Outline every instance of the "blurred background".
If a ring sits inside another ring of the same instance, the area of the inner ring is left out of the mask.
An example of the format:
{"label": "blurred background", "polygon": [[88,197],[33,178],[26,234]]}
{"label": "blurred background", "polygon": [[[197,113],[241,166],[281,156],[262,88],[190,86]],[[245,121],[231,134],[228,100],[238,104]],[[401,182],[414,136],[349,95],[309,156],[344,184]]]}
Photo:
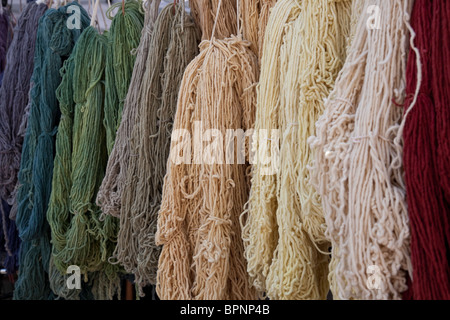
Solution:
{"label": "blurred background", "polygon": [[[98,22],[101,30],[109,29],[110,21],[106,16],[106,12],[109,7],[108,0],[99,0],[101,5],[99,9],[98,16]],[[23,8],[29,0],[1,0],[4,7],[5,6],[9,6],[12,10],[15,17],[18,18]],[[92,15],[94,5],[96,0],[78,0],[79,3]],[[166,0],[162,0],[160,6],[160,10],[170,3],[172,3],[175,1]],[[115,3],[121,2],[121,0],[109,0],[109,2],[111,5]],[[189,1],[185,0],[186,4],[186,11],[189,12]],[[53,0],[54,5],[58,3],[58,0]],[[59,0],[60,4],[65,2],[63,0]],[[68,3],[71,1],[67,1]]]}

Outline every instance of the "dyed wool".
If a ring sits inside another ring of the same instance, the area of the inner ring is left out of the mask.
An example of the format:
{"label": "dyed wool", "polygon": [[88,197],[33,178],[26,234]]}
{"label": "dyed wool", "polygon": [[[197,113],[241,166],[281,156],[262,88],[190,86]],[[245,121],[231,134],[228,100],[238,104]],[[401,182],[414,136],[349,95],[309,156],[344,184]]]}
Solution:
{"label": "dyed wool", "polygon": [[117,3],[111,6],[107,13],[108,18],[112,20],[108,37],[109,43],[106,61],[105,96],[105,114],[104,123],[106,130],[108,156],[110,154],[114,145],[117,130],[120,124],[121,120],[124,102],[126,99],[136,58],[134,52],[139,45],[140,37],[143,26],[144,18],[141,8],[141,2],[136,0],[126,0],[124,8],[125,14],[119,9],[117,14],[112,18],[111,14],[116,8],[120,8],[122,3]]}
{"label": "dyed wool", "polygon": [[4,201],[3,206],[4,210],[0,222],[4,230],[6,250],[8,254],[5,263],[8,272],[13,273],[17,267],[17,257],[20,241],[17,232],[15,222],[9,219],[8,212],[15,199],[14,190],[17,183],[17,175],[20,164],[20,156],[22,149],[23,138],[19,133],[24,111],[29,99],[30,79],[32,75],[34,63],[34,50],[39,19],[47,9],[46,5],[33,2],[26,5],[19,18],[15,30],[15,34],[8,51],[6,59],[8,63],[5,70],[4,84],[0,89],[0,174],[0,198]]}
{"label": "dyed wool", "polygon": [[[416,34],[414,41],[417,50],[410,49],[406,78],[407,82],[406,92],[408,97],[405,107],[407,114],[403,135],[404,143],[404,162],[408,209],[410,219],[411,239],[412,284],[404,298],[419,300],[446,300],[450,299],[450,191],[450,153],[450,84],[448,80],[449,71],[449,33],[450,3],[442,0],[431,1],[416,0],[411,18],[411,24]],[[420,85],[418,96],[414,95]],[[416,60],[421,59],[418,66]]]}
{"label": "dyed wool", "polygon": [[265,30],[269,17],[271,8],[272,8],[278,0],[248,0],[244,1],[240,1],[240,18],[242,22],[242,31],[244,39],[251,41],[251,50],[261,58],[264,40]]}
{"label": "dyed wool", "polygon": [[[250,43],[239,36],[221,40],[203,41],[200,46],[200,53],[186,69],[181,85],[172,139],[168,171],[165,177],[161,208],[158,219],[158,230],[156,236],[156,243],[163,246],[159,261],[157,279],[157,293],[161,299],[256,299],[256,293],[249,284],[239,221],[239,216],[247,199],[249,188],[248,163],[242,154],[243,144],[238,144],[239,148],[234,148],[234,135],[225,135],[226,130],[247,130],[253,127],[256,102],[255,84],[258,78],[257,57],[249,50]],[[203,129],[210,133],[202,139]],[[203,141],[211,144],[205,147]],[[238,154],[236,158],[234,149]]]}
{"label": "dyed wool", "polygon": [[[17,194],[18,209],[16,222],[21,240],[19,278],[15,285],[14,299],[46,299],[50,292],[46,278],[50,254],[49,228],[46,218],[47,204],[50,197],[54,155],[54,138],[60,118],[60,113],[55,91],[62,80],[59,71],[63,63],[69,56],[80,34],[89,23],[89,18],[85,10],[76,1],[57,9],[49,9],[41,19],[38,27],[35,52],[35,64],[32,78],[33,88],[31,94],[31,108],[26,135],[24,141],[20,169],[18,176],[19,186]],[[67,21],[70,16],[68,9],[70,5],[79,6],[81,29],[67,29]]]}
{"label": "dyed wool", "polygon": [[[154,235],[156,231],[156,215],[159,209],[161,198],[163,176],[165,172],[165,165],[167,161],[171,129],[179,86],[183,72],[186,66],[197,53],[198,34],[189,16],[184,13],[184,5],[169,5],[162,10],[155,23],[148,50],[147,68],[141,80],[143,84],[134,99],[138,103],[133,128],[129,127],[128,131],[123,133],[131,135],[127,142],[119,134],[114,148],[123,148],[118,141],[129,144],[128,159],[122,158],[128,173],[121,177],[126,188],[122,189],[122,198],[120,204],[120,227],[117,246],[113,258],[123,266],[127,272],[135,274],[140,294],[143,295],[142,287],[148,284],[154,284],[156,280],[156,271],[160,249],[154,243]],[[120,127],[130,126],[131,120],[127,114]],[[107,198],[99,192],[98,201],[101,205],[103,199]],[[114,214],[115,211],[106,211],[107,214]],[[153,179],[147,178],[150,173]]]}
{"label": "dyed wool", "polygon": [[[134,239],[120,238],[122,242],[122,252],[129,256],[137,256],[136,281],[141,288],[147,284],[155,284],[159,257],[161,248],[155,244],[155,235],[157,227],[157,216],[161,203],[163,182],[170,149],[170,142],[179,89],[185,68],[198,53],[198,44],[200,36],[192,20],[184,11],[184,5],[175,5],[175,15],[173,5],[167,6],[161,13],[155,24],[154,35],[151,45],[148,71],[144,77],[145,87],[145,93],[141,106],[140,117],[134,130],[132,147],[136,157],[131,158],[127,178],[127,186],[122,203],[121,220],[122,224],[120,236],[131,232],[135,235]],[[135,243],[136,251],[130,245],[130,241]]]}
{"label": "dyed wool", "polygon": [[28,102],[28,96],[30,85],[30,79],[33,71],[34,61],[34,46],[36,39],[37,28],[39,20],[47,8],[43,3],[39,5],[34,2],[27,4],[18,20],[18,23],[15,29],[15,35],[11,44],[7,57],[8,63],[5,72],[4,80],[5,84],[0,90],[0,112],[1,116],[0,137],[0,165],[1,169],[0,190],[0,196],[12,206],[13,200],[11,196],[17,183],[17,173],[19,169],[21,148],[23,141],[22,137],[18,136],[19,129],[25,108]]}
{"label": "dyed wool", "polygon": [[[335,88],[326,102],[324,115],[317,121],[316,136],[311,138],[311,148],[317,153],[311,169],[311,179],[322,199],[327,230],[326,235],[331,241],[333,249],[331,268],[331,288],[335,299],[399,299],[406,288],[406,276],[411,270],[409,254],[409,233],[401,159],[402,153],[398,131],[403,111],[397,106],[404,101],[406,61],[409,40],[408,21],[413,1],[408,0],[390,1],[365,1],[360,20],[345,64],[336,83]],[[381,10],[378,20],[380,28],[368,28],[367,14],[369,5],[377,5]],[[367,280],[375,271],[380,281],[378,290],[371,290]]]}
{"label": "dyed wool", "polygon": [[[259,136],[255,141],[254,150],[259,157],[253,167],[252,188],[247,210],[243,214],[247,221],[243,228],[249,274],[253,285],[261,292],[266,292],[271,299],[324,299],[328,291],[327,273],[329,244],[324,235],[324,224],[320,200],[310,184],[307,169],[314,156],[307,144],[307,139],[314,131],[316,121],[323,111],[323,100],[331,90],[345,57],[345,52],[341,49],[349,32],[351,0],[339,2],[283,0],[276,4],[269,19],[265,41],[268,45],[264,46],[255,130]],[[270,174],[263,173],[270,168]]]}
{"label": "dyed wool", "polygon": [[101,35],[92,27],[88,27],[82,34],[76,45],[73,53],[64,65],[62,82],[57,91],[62,115],[56,142],[56,153],[51,195],[47,217],[51,229],[53,248],[53,262],[61,274],[65,274],[68,266],[77,265],[83,275],[88,276],[88,272],[102,271],[106,277],[99,281],[99,285],[107,287],[106,296],[93,294],[98,299],[111,299],[119,287],[118,266],[111,265],[107,261],[115,248],[118,220],[112,217],[106,217],[104,221],[100,221],[100,210],[94,203],[98,188],[103,178],[107,160],[105,128],[102,123],[104,116],[104,80],[107,40],[105,35]]}
{"label": "dyed wool", "polygon": [[[215,30],[215,37],[218,39],[224,39],[237,34],[236,20],[237,14],[237,0],[190,0],[190,4],[192,15],[196,23],[200,27],[202,34],[202,40],[211,40],[214,24],[217,17],[217,22]],[[220,15],[215,15],[220,3]]]}
{"label": "dyed wool", "polygon": [[108,160],[105,176],[97,194],[97,204],[101,207],[102,215],[110,215],[116,217],[120,216],[121,201],[123,193],[126,188],[126,176],[131,155],[130,147],[131,143],[133,129],[137,120],[140,116],[139,114],[143,91],[141,88],[145,83],[143,80],[147,67],[147,62],[153,31],[154,23],[158,15],[158,9],[160,4],[160,0],[146,1],[144,26],[142,30],[140,43],[137,52],[136,59],[127,97],[124,104],[122,120],[118,129],[114,146]]}

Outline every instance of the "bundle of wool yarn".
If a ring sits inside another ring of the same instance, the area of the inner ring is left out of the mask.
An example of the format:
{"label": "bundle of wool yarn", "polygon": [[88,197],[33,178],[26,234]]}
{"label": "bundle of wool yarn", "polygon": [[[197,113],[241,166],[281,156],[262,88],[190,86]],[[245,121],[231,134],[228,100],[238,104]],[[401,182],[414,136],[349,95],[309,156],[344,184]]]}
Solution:
{"label": "bundle of wool yarn", "polygon": [[411,25],[416,35],[414,39],[414,47],[410,49],[406,74],[407,85],[406,89],[407,99],[405,105],[405,124],[403,134],[404,145],[403,160],[405,172],[406,193],[411,232],[411,251],[412,277],[409,289],[404,295],[403,299],[426,300],[446,300],[450,299],[450,184],[450,166],[449,159],[450,143],[449,139],[450,133],[450,83],[447,79],[449,72],[448,62],[449,48],[449,33],[450,3],[440,0],[430,1],[416,0],[411,17]]}
{"label": "bundle of wool yarn", "polygon": [[157,294],[162,299],[218,299],[255,299],[257,296],[248,279],[239,219],[249,192],[249,143],[245,144],[246,131],[253,128],[256,103],[256,84],[258,77],[258,63],[256,55],[250,50],[250,43],[239,35],[223,40],[213,39],[203,41],[200,46],[200,53],[187,67],[181,84],[174,124],[167,172],[164,181],[161,209],[159,213],[156,244],[163,246],[158,266],[157,281]]}
{"label": "bundle of wool yarn", "polygon": [[15,204],[15,191],[17,183],[17,174],[19,170],[23,139],[21,132],[21,125],[29,100],[30,82],[34,65],[34,51],[39,19],[47,9],[47,5],[31,2],[26,5],[18,19],[13,38],[6,56],[8,62],[6,66],[3,85],[0,89],[0,115],[1,119],[0,126],[0,196],[3,202],[0,224],[4,233],[5,247],[7,255],[4,264],[8,273],[14,273],[18,267],[18,253],[20,240],[14,220],[9,219],[10,208]]}
{"label": "bundle of wool yarn", "polygon": [[[50,198],[55,144],[55,137],[60,118],[59,105],[56,96],[56,90],[61,81],[60,69],[65,61],[70,55],[75,44],[83,30],[89,25],[89,18],[87,13],[76,1],[56,9],[48,9],[40,20],[37,32],[33,74],[31,80],[33,87],[31,93],[31,106],[26,133],[23,146],[18,182],[17,200],[18,204],[16,222],[21,240],[19,276],[15,286],[14,299],[46,299],[51,295],[48,280],[49,261],[51,248],[49,226],[46,219],[47,206]],[[80,13],[80,29],[74,28],[67,28],[67,21],[70,16],[68,6],[78,6]]]}
{"label": "bundle of wool yarn", "polygon": [[[348,54],[347,60],[325,105],[325,112],[317,123],[315,135],[310,142],[316,156],[311,169],[311,180],[322,199],[326,224],[326,235],[332,245],[332,260],[330,266],[330,281],[334,299],[400,299],[407,287],[406,282],[411,270],[409,247],[409,223],[405,195],[405,186],[401,161],[402,153],[400,124],[402,120],[402,108],[398,108],[405,100],[406,57],[409,49],[410,33],[409,19],[413,1],[407,0],[390,1],[364,1],[361,15]],[[370,19],[367,13],[373,4],[380,9],[379,15]]]}
{"label": "bundle of wool yarn", "polygon": [[314,158],[314,152],[309,148],[307,140],[314,132],[316,122],[324,110],[324,100],[333,88],[335,80],[345,60],[345,47],[350,28],[351,8],[352,1],[311,1],[281,0],[274,6],[267,25],[261,63],[261,70],[255,128],[254,149],[257,158],[253,166],[250,198],[243,216],[243,232],[249,276],[252,284],[261,294],[265,294],[272,299],[325,299],[329,288],[328,280],[329,242],[325,235],[325,226],[320,198],[309,181],[308,168]]}

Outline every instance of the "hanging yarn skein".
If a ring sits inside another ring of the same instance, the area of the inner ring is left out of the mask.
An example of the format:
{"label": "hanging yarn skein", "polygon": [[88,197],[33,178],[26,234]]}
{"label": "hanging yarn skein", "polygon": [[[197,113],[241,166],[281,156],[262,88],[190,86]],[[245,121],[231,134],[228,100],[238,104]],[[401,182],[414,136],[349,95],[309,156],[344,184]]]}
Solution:
{"label": "hanging yarn skein", "polygon": [[239,218],[249,191],[249,147],[243,145],[246,133],[237,134],[239,147],[234,149],[235,135],[226,135],[226,130],[245,131],[253,128],[256,102],[255,84],[258,78],[257,57],[250,50],[250,42],[242,40],[242,35],[222,40],[212,39],[201,42],[200,53],[187,67],[181,84],[168,164],[168,169],[164,182],[162,202],[159,214],[156,244],[163,245],[158,267],[157,280],[157,294],[162,299],[186,299],[209,300],[229,299],[236,300],[257,298],[248,280],[246,262],[244,258]]}
{"label": "hanging yarn skein", "polygon": [[37,28],[39,20],[46,10],[47,6],[43,4],[38,4],[32,2],[26,5],[19,18],[15,31],[15,35],[11,44],[7,57],[8,63],[5,70],[4,80],[5,84],[0,90],[0,112],[2,120],[0,126],[0,166],[1,170],[0,189],[0,196],[11,205],[13,202],[12,195],[17,182],[17,173],[19,169],[21,151],[23,140],[18,134],[25,108],[28,103],[30,83],[30,79],[32,75],[34,63],[34,45],[36,40]]}
{"label": "hanging yarn skein", "polygon": [[76,265],[87,279],[88,273],[100,271],[104,278],[94,283],[93,290],[99,285],[103,286],[100,292],[106,291],[106,295],[97,296],[93,291],[95,299],[112,299],[119,288],[118,267],[109,264],[107,260],[111,256],[115,246],[117,233],[117,218],[106,217],[104,221],[100,221],[100,210],[94,203],[99,185],[103,178],[107,160],[105,129],[102,122],[104,117],[104,83],[107,42],[106,36],[98,34],[95,28],[91,26],[85,29],[77,43],[71,56],[62,69],[63,78],[57,92],[62,115],[56,142],[56,153],[51,195],[47,217],[52,232],[53,262],[61,274],[65,274],[69,265]]}
{"label": "hanging yarn skein", "polygon": [[14,192],[17,182],[17,174],[19,170],[23,139],[19,132],[24,112],[29,100],[30,81],[34,65],[34,52],[39,19],[48,7],[43,4],[32,2],[26,5],[17,22],[14,33],[14,37],[9,48],[6,58],[8,62],[6,66],[3,85],[0,89],[0,186],[0,198],[4,201],[1,222],[5,237],[5,247],[8,254],[5,263],[6,269],[11,273],[16,271],[18,262],[17,257],[19,246],[19,239],[15,222],[8,218],[9,207],[13,205],[15,198]]}
{"label": "hanging yarn skein", "polygon": [[[320,201],[309,182],[308,166],[314,156],[306,141],[314,131],[316,121],[323,111],[323,100],[332,89],[345,58],[345,42],[349,31],[351,12],[351,1],[312,1],[282,0],[275,5],[268,23],[263,54],[255,129],[258,136],[254,141],[254,151],[259,157],[253,167],[252,186],[248,207],[242,215],[248,219],[243,226],[243,237],[246,248],[249,275],[252,283],[261,293],[265,292],[272,299],[325,299],[328,291],[328,242],[324,235],[324,223]],[[266,175],[267,168],[272,170]]]}
{"label": "hanging yarn skein", "polygon": [[145,2],[145,9],[144,26],[142,30],[140,43],[137,50],[136,59],[127,97],[124,103],[122,120],[118,129],[114,145],[108,160],[105,176],[98,192],[96,201],[99,207],[101,207],[103,215],[110,215],[114,217],[119,217],[122,197],[126,184],[126,176],[131,155],[130,147],[131,143],[133,129],[137,120],[140,118],[139,112],[144,90],[140,88],[146,83],[143,81],[147,68],[147,63],[154,26],[157,17],[160,0],[154,0]]}
{"label": "hanging yarn skein", "polygon": [[[295,1],[285,0],[277,3],[268,22],[265,42],[273,44],[269,48],[266,44],[267,51],[263,53],[262,57],[258,91],[258,105],[256,110],[255,135],[253,142],[253,150],[256,154],[256,160],[252,168],[251,190],[248,205],[242,216],[247,218],[242,228],[242,236],[245,247],[245,254],[248,264],[247,269],[251,283],[260,293],[266,292],[266,280],[272,260],[278,237],[278,233],[275,214],[277,204],[276,174],[279,164],[279,136],[276,131],[278,118],[278,110],[277,105],[279,100],[281,89],[279,85],[280,69],[279,57],[281,53],[281,48],[285,25],[297,19],[301,10]],[[262,106],[270,106],[272,109],[266,108]]]}
{"label": "hanging yarn skein", "polygon": [[154,240],[157,224],[157,215],[161,202],[163,181],[169,152],[171,130],[174,116],[179,89],[184,70],[190,61],[196,56],[198,49],[199,34],[189,15],[185,13],[183,4],[170,4],[163,9],[155,23],[147,63],[148,67],[143,79],[142,94],[139,115],[134,128],[131,143],[131,148],[133,155],[129,160],[126,187],[123,193],[120,216],[120,228],[115,256],[118,262],[122,264],[128,272],[134,272],[140,295],[143,295],[142,287],[149,284],[155,284],[159,256],[161,248],[156,245]]}
{"label": "hanging yarn skein", "polygon": [[[148,284],[154,284],[156,279],[156,271],[160,248],[156,247],[153,240],[156,229],[156,215],[158,211],[161,197],[163,176],[168,155],[168,147],[179,85],[185,67],[194,57],[197,51],[198,37],[196,30],[188,15],[184,13],[184,5],[169,5],[162,10],[155,23],[148,50],[147,69],[141,80],[142,84],[138,98],[139,103],[134,128],[130,131],[131,135],[129,151],[136,156],[130,156],[126,164],[127,172],[125,184],[120,205],[120,227],[117,246],[114,255],[114,259],[125,267],[126,272],[135,274],[140,294],[143,295],[142,287]],[[123,118],[121,126],[130,125],[123,123],[129,118]],[[152,173],[152,179],[148,179],[148,173]],[[120,147],[116,141],[115,148]],[[118,135],[117,141],[123,138]],[[99,192],[98,201],[102,198]],[[183,16],[186,21],[182,23]]]}
{"label": "hanging yarn skein", "polygon": [[[24,141],[20,169],[18,176],[19,186],[17,194],[18,209],[16,220],[21,240],[19,277],[15,287],[14,299],[44,299],[48,297],[49,291],[47,276],[50,253],[49,228],[46,219],[47,204],[50,197],[54,155],[54,139],[59,121],[60,113],[55,91],[62,80],[59,71],[64,61],[69,57],[74,45],[81,33],[89,24],[89,18],[87,13],[76,1],[57,9],[49,9],[40,20],[37,33],[35,53],[35,64],[32,78],[33,88],[31,94],[31,108],[26,135]],[[80,29],[67,27],[67,21],[70,16],[67,6],[78,6],[80,11]]]}
{"label": "hanging yarn skein", "polygon": [[[311,180],[322,199],[327,228],[326,233],[332,244],[333,251],[331,267],[332,292],[335,299],[399,299],[406,288],[406,277],[411,268],[409,253],[409,231],[401,159],[402,153],[398,132],[402,116],[402,109],[397,106],[404,101],[406,62],[409,41],[408,22],[413,0],[375,1],[365,1],[348,58],[326,103],[324,115],[317,121],[316,136],[311,138],[310,144],[317,154],[311,169]],[[369,29],[365,13],[370,5],[377,5],[381,11],[377,21]],[[378,290],[370,290],[367,284],[372,272],[376,272],[380,281]]]}
{"label": "hanging yarn skein", "polygon": [[[112,20],[108,34],[109,44],[106,61],[105,96],[105,114],[104,123],[106,130],[108,156],[113,148],[117,130],[120,124],[123,110],[123,106],[126,99],[136,58],[135,51],[138,48],[144,21],[144,16],[141,9],[141,2],[136,0],[126,0],[124,7],[124,15],[121,10],[122,3],[117,3],[113,5],[108,9],[107,14],[108,18]],[[116,8],[118,11],[112,18],[111,15]]]}
{"label": "hanging yarn skein", "polygon": [[[438,0],[432,1],[416,0],[411,18],[411,25],[416,34],[414,41],[416,48],[410,48],[406,77],[407,81],[405,111],[406,121],[403,134],[404,146],[403,158],[404,162],[408,209],[411,232],[411,259],[413,270],[411,286],[405,294],[403,299],[426,300],[450,300],[450,294],[450,172],[450,140],[450,85],[448,79],[450,72],[448,64],[450,47],[449,34],[450,5],[448,1]],[[415,95],[419,84],[419,95]],[[416,64],[420,58],[420,65]]]}

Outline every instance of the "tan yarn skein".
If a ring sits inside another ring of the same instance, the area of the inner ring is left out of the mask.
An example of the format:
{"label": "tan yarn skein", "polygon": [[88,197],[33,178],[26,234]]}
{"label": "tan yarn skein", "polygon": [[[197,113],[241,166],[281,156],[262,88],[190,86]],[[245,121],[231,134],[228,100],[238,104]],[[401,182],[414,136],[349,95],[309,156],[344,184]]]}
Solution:
{"label": "tan yarn skein", "polygon": [[[182,155],[178,149],[179,143],[172,134],[171,153],[163,190],[163,198],[158,220],[157,243],[163,245],[158,267],[157,292],[161,299],[255,299],[256,294],[249,284],[239,221],[239,216],[247,199],[249,189],[248,164],[226,164],[223,152],[230,149],[230,140],[224,141],[227,129],[251,129],[254,123],[256,100],[255,84],[258,78],[257,57],[249,50],[250,42],[245,42],[240,35],[223,40],[214,39],[201,42],[201,52],[187,68],[182,81],[174,125],[174,129],[182,133]],[[200,121],[203,130],[212,130],[211,137],[196,132],[196,121]],[[201,142],[191,144],[190,138],[198,134]],[[204,142],[212,142],[206,148]],[[190,152],[193,146],[194,152]]]}
{"label": "tan yarn skein", "polygon": [[[311,146],[316,152],[316,158],[311,170],[312,181],[322,198],[327,226],[326,234],[333,246],[332,283],[333,295],[339,299],[401,299],[401,293],[406,290],[406,272],[410,271],[408,218],[405,199],[405,188],[401,163],[402,149],[398,142],[398,135],[403,109],[397,106],[404,102],[406,61],[409,45],[409,18],[413,1],[409,0],[365,1],[364,6],[348,57],[334,89],[328,100],[324,114],[317,123],[316,136],[311,138]],[[378,28],[367,28],[367,10],[370,5],[376,5],[381,9]],[[379,287],[372,291],[368,284],[370,273],[370,267],[379,279]]]}

